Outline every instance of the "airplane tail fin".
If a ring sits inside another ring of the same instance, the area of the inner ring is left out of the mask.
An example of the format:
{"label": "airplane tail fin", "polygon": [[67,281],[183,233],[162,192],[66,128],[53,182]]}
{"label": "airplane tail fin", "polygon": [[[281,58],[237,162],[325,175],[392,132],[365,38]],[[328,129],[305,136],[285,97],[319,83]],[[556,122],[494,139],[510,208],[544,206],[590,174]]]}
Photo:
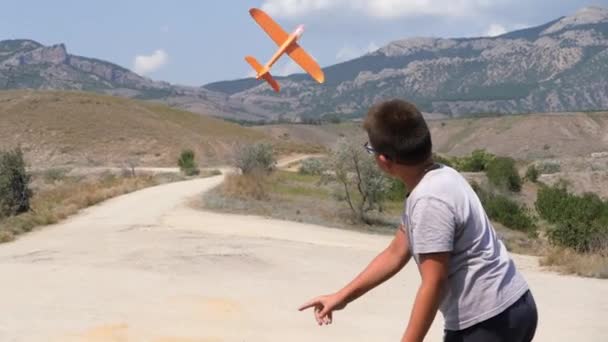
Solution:
{"label": "airplane tail fin", "polygon": [[247,56],[245,59],[252,67],[256,71],[258,79],[262,78],[271,85],[275,92],[280,92],[280,86],[278,83],[269,72],[269,70],[261,65],[255,58],[251,56]]}

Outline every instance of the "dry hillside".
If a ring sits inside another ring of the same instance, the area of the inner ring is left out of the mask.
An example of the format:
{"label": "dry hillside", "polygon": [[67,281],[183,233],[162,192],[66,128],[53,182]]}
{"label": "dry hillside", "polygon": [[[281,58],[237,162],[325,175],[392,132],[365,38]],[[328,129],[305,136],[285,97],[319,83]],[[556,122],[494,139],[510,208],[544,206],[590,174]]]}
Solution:
{"label": "dry hillside", "polygon": [[206,165],[220,163],[226,159],[234,144],[239,142],[246,143],[263,140],[274,141],[279,150],[286,152],[290,149],[298,150],[298,146],[269,138],[264,133],[220,120],[183,111],[156,104],[114,97],[72,92],[9,91],[0,93],[0,149],[9,149],[20,145],[26,154],[29,164],[35,167],[62,166],[123,166],[131,161],[140,166],[174,166],[181,149],[192,148],[196,153],[200,163]]}
{"label": "dry hillside", "polygon": [[608,151],[608,113],[563,113],[559,114],[537,114],[522,116],[509,116],[473,119],[464,119],[433,121],[431,125],[435,144],[437,151],[453,155],[460,155],[469,153],[475,149],[484,148],[496,154],[511,156],[518,159],[561,159],[577,157],[590,157],[592,153]]}
{"label": "dry hillside", "polygon": [[[528,115],[462,119],[430,120],[429,124],[431,128],[436,152],[454,156],[465,155],[476,149],[485,149],[492,153],[526,160],[547,159],[558,159],[563,160],[575,158],[590,157],[592,153],[608,152],[608,113],[563,113],[559,114],[536,114]],[[299,142],[317,141],[329,147],[333,146],[340,136],[347,136],[364,133],[359,123],[345,123],[337,125],[314,126],[306,125],[272,125],[256,127],[257,129],[274,137]]]}

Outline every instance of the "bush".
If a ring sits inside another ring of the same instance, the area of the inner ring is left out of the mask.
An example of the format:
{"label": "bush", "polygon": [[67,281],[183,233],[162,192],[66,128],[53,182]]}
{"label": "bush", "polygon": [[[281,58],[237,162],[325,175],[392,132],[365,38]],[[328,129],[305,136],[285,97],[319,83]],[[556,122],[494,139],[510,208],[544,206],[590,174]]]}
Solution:
{"label": "bush", "polygon": [[496,158],[493,154],[489,153],[484,150],[476,150],[472,152],[471,156],[458,158],[455,159],[454,167],[458,170],[462,172],[480,172],[485,171],[490,163]]}
{"label": "bush", "polygon": [[304,160],[301,165],[299,171],[300,174],[307,175],[321,175],[325,172],[325,168],[321,160],[314,158],[310,158],[305,160]]}
{"label": "bush", "polygon": [[484,190],[479,185],[474,185],[473,187],[479,197],[488,216],[492,219],[502,224],[506,227],[515,230],[526,232],[531,234],[535,234],[537,227],[535,219],[530,213],[529,209],[524,206],[520,205],[515,201],[503,195]]}
{"label": "bush", "polygon": [[32,192],[29,188],[31,177],[26,170],[25,163],[22,152],[19,148],[13,151],[0,153],[0,217],[7,217],[23,213],[30,210],[30,200],[32,196]]}
{"label": "bush", "polygon": [[527,170],[526,173],[526,179],[534,183],[536,183],[540,174],[538,170],[535,165],[530,165]]}
{"label": "bush", "polygon": [[389,178],[387,182],[387,186],[386,197],[387,200],[395,202],[400,201],[404,201],[409,191],[403,182],[397,179]]}
{"label": "bush", "polygon": [[236,168],[240,170],[244,174],[250,174],[258,171],[268,173],[272,171],[276,165],[275,154],[272,145],[265,143],[256,143],[258,144],[248,145],[237,149],[234,162]]}
{"label": "bush", "polygon": [[511,158],[505,157],[497,157],[490,162],[487,166],[486,174],[490,182],[497,187],[515,192],[521,191],[522,181],[515,165],[515,161]]}
{"label": "bush", "polygon": [[570,194],[564,186],[560,185],[552,187],[544,187],[539,191],[536,204],[536,208],[540,216],[554,225],[547,231],[550,242],[555,245],[572,248],[579,252],[595,252],[605,250],[608,245],[608,203],[604,201],[594,194],[587,194],[580,196]]}
{"label": "bush", "polygon": [[180,169],[185,175],[190,176],[199,175],[200,171],[195,161],[195,154],[193,150],[187,149],[188,150],[183,150],[178,161],[178,165]]}

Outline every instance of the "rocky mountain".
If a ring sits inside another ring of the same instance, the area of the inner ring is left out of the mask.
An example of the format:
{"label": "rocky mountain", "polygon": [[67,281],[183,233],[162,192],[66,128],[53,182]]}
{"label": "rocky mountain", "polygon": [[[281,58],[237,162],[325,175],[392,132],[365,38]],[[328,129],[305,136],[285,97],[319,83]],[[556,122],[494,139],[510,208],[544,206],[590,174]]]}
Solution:
{"label": "rocky mountain", "polygon": [[396,97],[412,100],[426,112],[460,116],[478,114],[502,114],[573,111],[608,109],[608,30],[608,8],[590,7],[546,24],[493,37],[447,39],[433,38],[415,38],[392,42],[376,51],[356,59],[325,68],[326,83],[319,86],[302,73],[278,78],[284,88],[278,96],[265,83],[250,79],[212,83],[202,87],[188,87],[153,81],[112,63],[68,54],[64,45],[45,46],[30,40],[0,41],[0,89],[19,89],[24,88],[92,91],[115,95],[163,102],[172,106],[199,113],[249,121],[282,119],[296,121],[306,118],[317,118],[329,115],[350,118],[360,117],[374,103],[382,99]]}
{"label": "rocky mountain", "polygon": [[199,87],[189,87],[172,85],[166,82],[157,82],[141,76],[123,67],[101,60],[73,55],[68,53],[65,45],[61,44],[50,46],[46,46],[31,40],[7,40],[0,42],[0,90],[17,89],[72,90],[87,91],[140,99],[161,101],[177,107],[200,113],[221,116],[230,116],[252,120],[260,119],[234,109],[224,109],[228,100],[226,95],[215,93]]}
{"label": "rocky mountain", "polygon": [[351,117],[358,117],[373,103],[384,98],[399,97],[413,100],[426,111],[450,114],[454,116],[487,113],[520,113],[608,109],[608,8],[588,7],[574,14],[540,26],[512,32],[496,37],[453,39],[419,38],[395,41],[374,52],[353,60],[325,68],[327,83],[321,86],[314,84],[305,74],[279,78],[283,88],[281,95],[275,96],[267,86],[250,79],[209,84],[205,89],[226,94],[230,103],[240,103],[248,112],[265,113],[269,116],[314,117],[335,113]]}
{"label": "rocky mountain", "polygon": [[167,88],[169,84],[161,82],[155,82],[140,76],[126,69],[107,62],[68,54],[65,45],[61,44],[47,47],[30,40],[9,40],[0,42],[0,88],[5,89],[25,88],[54,89],[95,90],[93,91],[131,89],[140,91],[136,96],[146,96],[148,92],[160,91]]}

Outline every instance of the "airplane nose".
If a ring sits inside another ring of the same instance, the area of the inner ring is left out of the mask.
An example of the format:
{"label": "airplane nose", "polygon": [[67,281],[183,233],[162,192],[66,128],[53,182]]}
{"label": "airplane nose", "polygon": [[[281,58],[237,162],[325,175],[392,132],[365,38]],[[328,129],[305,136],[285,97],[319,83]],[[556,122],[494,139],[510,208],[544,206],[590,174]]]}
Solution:
{"label": "airplane nose", "polygon": [[296,35],[298,38],[302,37],[302,36],[304,32],[304,25],[300,25],[297,29],[296,31]]}

